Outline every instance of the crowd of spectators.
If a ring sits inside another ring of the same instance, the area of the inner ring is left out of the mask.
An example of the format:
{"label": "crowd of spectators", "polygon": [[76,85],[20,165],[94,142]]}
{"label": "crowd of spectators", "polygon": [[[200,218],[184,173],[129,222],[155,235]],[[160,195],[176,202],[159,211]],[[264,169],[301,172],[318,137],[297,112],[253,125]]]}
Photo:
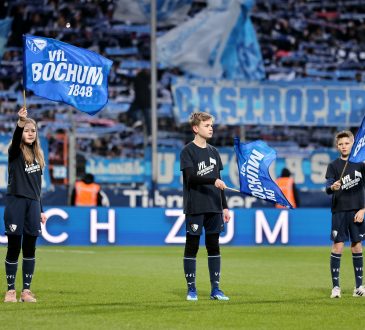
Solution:
{"label": "crowd of spectators", "polygon": [[[55,133],[70,132],[74,127],[76,131],[78,157],[86,158],[90,155],[109,157],[142,157],[145,146],[150,143],[149,106],[149,83],[150,37],[148,25],[135,25],[117,20],[114,15],[118,0],[85,0],[81,1],[61,0],[6,0],[0,6],[0,18],[10,17],[14,20],[0,68],[0,133],[8,133],[12,131],[17,108],[22,104],[22,35],[26,33],[54,38],[100,53],[114,62],[109,79],[109,102],[105,109],[93,118],[83,114],[67,106],[36,97],[28,93],[28,112],[40,123],[40,132],[49,138],[51,160],[59,157],[63,142],[55,137]],[[252,14],[252,18],[262,50],[267,80],[316,79],[362,81],[365,62],[365,8],[360,0],[335,1],[319,0],[257,0]],[[223,124],[217,128],[214,144],[218,146],[232,145],[232,134],[245,136],[246,140],[264,139],[273,143],[289,141],[301,148],[324,146],[331,147],[334,128],[326,127],[308,129],[304,127],[262,127],[258,126],[232,127],[228,130]],[[172,100],[170,90],[170,79],[173,74],[181,74],[177,69],[169,70],[158,69],[158,145],[168,147],[180,147],[191,138],[190,129],[184,125],[177,127],[172,112]],[[189,15],[193,15],[206,7],[206,0],[194,0]]]}

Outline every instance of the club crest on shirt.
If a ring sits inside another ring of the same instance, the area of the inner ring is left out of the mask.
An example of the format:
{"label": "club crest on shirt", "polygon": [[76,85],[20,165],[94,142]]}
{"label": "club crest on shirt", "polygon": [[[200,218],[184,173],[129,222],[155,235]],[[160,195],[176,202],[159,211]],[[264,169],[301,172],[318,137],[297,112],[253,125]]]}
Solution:
{"label": "club crest on shirt", "polygon": [[341,189],[343,190],[347,190],[353,187],[357,186],[362,179],[362,173],[355,170],[354,175],[354,179],[351,178],[350,174],[345,175],[341,180],[342,182]]}
{"label": "club crest on shirt", "polygon": [[17,227],[17,225],[15,224],[11,224],[10,223],[9,228],[11,232],[15,232],[15,231]]}
{"label": "club crest on shirt", "polygon": [[198,230],[199,226],[198,224],[191,224],[190,227],[193,232],[196,232]]}
{"label": "club crest on shirt", "polygon": [[25,172],[29,174],[32,173],[36,172],[41,170],[41,168],[37,161],[35,161],[35,164],[29,165],[26,163],[25,164]]}

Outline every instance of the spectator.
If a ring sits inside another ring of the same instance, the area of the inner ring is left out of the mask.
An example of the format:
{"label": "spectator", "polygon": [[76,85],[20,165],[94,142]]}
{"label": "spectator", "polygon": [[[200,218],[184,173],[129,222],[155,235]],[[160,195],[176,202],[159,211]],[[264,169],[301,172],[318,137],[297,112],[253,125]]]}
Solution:
{"label": "spectator", "polygon": [[94,182],[94,177],[91,173],[86,173],[82,180],[76,181],[75,186],[72,192],[71,199],[71,206],[102,206],[102,200],[101,189],[100,185]]}
{"label": "spectator", "polygon": [[150,112],[151,104],[151,100],[150,95],[151,97],[150,84],[150,74],[149,70],[141,69],[137,74],[134,80],[133,85],[134,93],[135,97],[127,113],[137,122],[140,112],[142,116],[147,130],[147,136],[151,135],[151,110]]}
{"label": "spectator", "polygon": [[[284,195],[293,207],[294,208],[295,208],[299,207],[299,203],[298,192],[294,182],[294,180],[291,176],[291,172],[286,168],[283,168],[280,177],[276,179],[276,182],[279,187],[283,193]],[[278,204],[276,204],[276,208],[284,208],[284,207]]]}

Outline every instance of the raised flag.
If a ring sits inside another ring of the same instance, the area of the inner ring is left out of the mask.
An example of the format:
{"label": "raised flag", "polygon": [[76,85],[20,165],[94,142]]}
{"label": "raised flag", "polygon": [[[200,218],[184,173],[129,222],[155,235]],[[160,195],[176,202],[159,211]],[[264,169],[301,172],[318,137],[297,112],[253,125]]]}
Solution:
{"label": "raised flag", "polygon": [[362,123],[356,135],[355,140],[350,153],[348,160],[350,162],[357,163],[364,162],[365,160],[365,116],[362,121]]}
{"label": "raised flag", "polygon": [[8,36],[11,28],[12,18],[6,18],[0,20],[0,59],[2,59],[8,39]]}
{"label": "raised flag", "polygon": [[25,88],[32,91],[37,95],[55,101],[64,102],[78,109],[83,112],[93,115],[102,109],[108,100],[108,75],[113,62],[110,60],[94,52],[71,45],[54,39],[29,35],[23,36],[23,76]]}
{"label": "raised flag", "polygon": [[270,164],[276,159],[276,151],[264,142],[260,140],[245,144],[240,142],[239,138],[234,138],[234,149],[236,153],[240,185],[240,192],[244,194],[250,195],[275,204],[277,203],[288,208],[293,208],[276,183],[271,178],[269,171]]}
{"label": "raised flag", "polygon": [[163,67],[178,67],[183,71],[196,77],[223,79],[239,79],[249,81],[256,81],[265,78],[264,66],[260,48],[253,25],[250,19],[249,12],[253,6],[254,0],[240,0],[222,1],[208,0],[208,6],[188,21],[172,29],[157,39],[157,52],[158,60]]}

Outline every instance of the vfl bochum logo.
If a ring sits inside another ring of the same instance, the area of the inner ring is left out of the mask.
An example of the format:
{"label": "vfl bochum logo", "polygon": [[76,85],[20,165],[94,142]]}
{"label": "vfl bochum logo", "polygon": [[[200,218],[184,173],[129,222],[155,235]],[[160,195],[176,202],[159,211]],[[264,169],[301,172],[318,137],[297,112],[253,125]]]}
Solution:
{"label": "vfl bochum logo", "polygon": [[17,225],[15,224],[11,224],[10,223],[9,228],[11,232],[15,232],[15,231],[17,227]]}
{"label": "vfl bochum logo", "polygon": [[26,42],[28,49],[35,54],[37,54],[43,50],[47,45],[47,41],[43,39],[31,39],[33,40],[27,39]]}
{"label": "vfl bochum logo", "polygon": [[200,225],[195,224],[191,224],[190,226],[193,232],[196,232],[198,230],[199,226]]}

